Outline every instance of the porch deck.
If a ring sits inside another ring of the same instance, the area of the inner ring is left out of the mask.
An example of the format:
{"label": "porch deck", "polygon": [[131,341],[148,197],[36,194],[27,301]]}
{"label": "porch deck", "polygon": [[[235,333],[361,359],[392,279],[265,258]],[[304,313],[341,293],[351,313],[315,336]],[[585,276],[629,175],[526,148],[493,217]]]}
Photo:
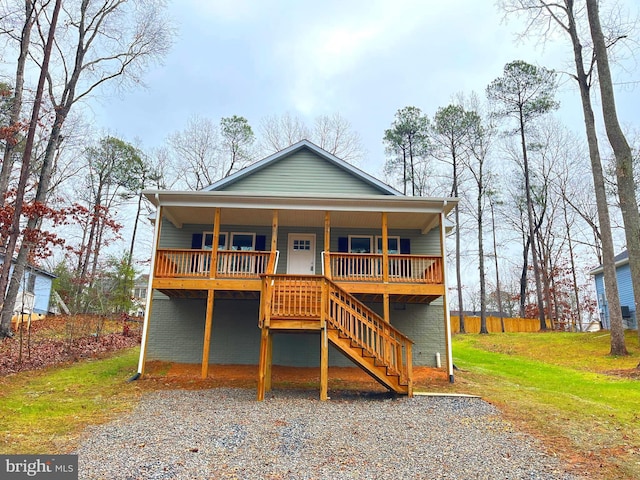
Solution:
{"label": "porch deck", "polygon": [[[208,290],[225,293],[228,298],[257,298],[261,288],[260,276],[277,272],[278,251],[217,251],[193,249],[157,249],[156,256],[153,287],[172,297],[205,297]],[[398,254],[389,254],[385,265],[383,254],[366,254],[323,252],[323,272],[325,277],[333,281],[350,294],[361,295],[364,300],[379,301],[386,293],[395,301],[409,303],[428,303],[445,293],[442,275],[442,258],[437,256]],[[218,268],[210,268],[215,264]]]}

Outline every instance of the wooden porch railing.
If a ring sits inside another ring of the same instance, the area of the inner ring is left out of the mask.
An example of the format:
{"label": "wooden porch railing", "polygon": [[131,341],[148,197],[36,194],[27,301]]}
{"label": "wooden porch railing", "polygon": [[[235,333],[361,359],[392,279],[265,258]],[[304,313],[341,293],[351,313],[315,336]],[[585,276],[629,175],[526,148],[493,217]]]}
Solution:
{"label": "wooden porch railing", "polygon": [[[182,249],[163,249],[157,250],[154,276],[161,278],[211,278],[212,251],[208,250]],[[267,273],[271,252],[267,251],[225,251],[219,250],[217,254],[217,263],[216,278],[257,278],[261,275]]]}
{"label": "wooden porch railing", "polygon": [[[324,252],[329,258],[330,276],[333,281],[356,281],[379,282],[384,281],[383,274],[383,263],[384,259],[382,254],[337,253],[331,252]],[[442,272],[442,257],[417,255],[392,254],[388,256],[389,270],[388,282],[399,283],[418,283],[439,284],[443,283]]]}
{"label": "wooden porch railing", "polygon": [[412,360],[412,341],[365,305],[330,281],[326,279],[329,304],[329,311],[327,317],[327,322],[330,327],[337,329],[340,333],[349,337],[352,343],[363,349],[366,353],[385,365],[389,373],[399,374],[401,383],[407,383],[411,382]]}
{"label": "wooden porch railing", "polygon": [[412,375],[412,341],[357,299],[323,276],[285,275],[264,275],[263,279],[261,308],[259,324],[260,328],[269,327],[271,318],[315,319],[326,323],[327,328],[336,329],[341,336],[350,339],[353,347],[361,348],[364,354],[375,359],[378,365],[387,369],[387,373],[399,375],[399,382],[410,386]]}

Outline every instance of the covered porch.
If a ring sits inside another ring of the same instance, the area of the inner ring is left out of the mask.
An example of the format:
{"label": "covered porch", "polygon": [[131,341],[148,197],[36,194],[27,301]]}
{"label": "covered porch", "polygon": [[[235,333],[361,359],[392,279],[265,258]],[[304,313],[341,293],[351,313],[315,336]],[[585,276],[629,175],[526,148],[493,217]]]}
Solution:
{"label": "covered porch", "polygon": [[[170,297],[206,298],[206,313],[202,359],[202,378],[208,377],[210,340],[215,298],[260,298],[264,290],[263,279],[270,275],[313,275],[325,278],[362,301],[375,302],[381,305],[381,318],[390,325],[392,303],[429,303],[446,294],[444,250],[445,217],[455,204],[451,199],[436,199],[386,196],[323,198],[315,196],[274,196],[217,192],[147,192],[146,196],[158,207],[150,281],[150,287]],[[192,225],[198,225],[210,238],[208,244],[219,248],[179,248],[168,241],[184,231],[187,236]],[[234,229],[245,234],[261,232],[264,239],[259,249],[257,239],[250,246],[238,248],[230,242]],[[407,254],[405,246],[410,240],[413,251]],[[444,299],[445,325],[449,316]],[[153,310],[149,297],[147,313]]]}

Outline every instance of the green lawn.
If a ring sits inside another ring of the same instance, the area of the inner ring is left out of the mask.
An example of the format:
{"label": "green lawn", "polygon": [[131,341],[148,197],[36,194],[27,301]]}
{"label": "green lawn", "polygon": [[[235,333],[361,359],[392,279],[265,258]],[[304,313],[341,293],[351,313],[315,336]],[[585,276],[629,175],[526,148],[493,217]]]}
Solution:
{"label": "green lawn", "polygon": [[108,358],[85,361],[68,366],[54,368],[36,372],[27,372],[0,378],[0,452],[8,454],[66,453],[86,425],[103,422],[131,408],[139,398],[140,388],[135,382],[125,382],[135,370],[139,347],[122,351]]}
{"label": "green lawn", "polygon": [[[612,373],[631,372],[640,359],[637,336],[629,332],[627,343],[631,356],[621,358],[608,357],[609,336],[601,333],[568,334],[562,333],[526,334],[456,335],[453,341],[454,362],[458,368],[455,384],[445,387],[445,391],[477,394],[497,405],[514,423],[544,440],[550,452],[562,455],[565,460],[578,463],[588,460],[588,478],[640,478],[640,376],[626,378]],[[139,348],[125,350],[104,359],[87,361],[37,372],[27,372],[0,378],[0,453],[65,453],[74,448],[77,439],[87,425],[101,423],[133,409],[143,391],[164,388],[160,382],[125,382],[135,369]]]}
{"label": "green lawn", "polygon": [[626,378],[605,373],[633,369],[639,361],[637,337],[631,331],[626,339],[631,356],[618,358],[609,357],[609,336],[604,332],[585,334],[554,333],[528,334],[459,335],[453,341],[454,361],[459,370],[460,388],[479,395],[497,405],[511,418],[523,426],[553,443],[553,448],[564,447],[566,457],[571,452],[584,457],[595,455],[620,468],[614,472],[605,471],[605,478],[609,475],[640,479],[640,379]]}

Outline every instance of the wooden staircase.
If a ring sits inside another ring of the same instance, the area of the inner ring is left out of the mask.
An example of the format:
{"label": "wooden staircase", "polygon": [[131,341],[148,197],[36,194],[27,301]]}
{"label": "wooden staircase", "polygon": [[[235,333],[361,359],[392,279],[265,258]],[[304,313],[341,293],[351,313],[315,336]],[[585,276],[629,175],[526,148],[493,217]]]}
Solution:
{"label": "wooden staircase", "polygon": [[[412,395],[412,341],[357,299],[324,276],[286,275],[265,275],[263,279],[261,307],[259,325],[263,332],[258,398],[262,397],[259,391],[270,388],[270,332],[321,332],[323,350],[330,341],[338,350],[382,385],[390,390],[399,394]],[[326,369],[326,351],[322,351],[324,360],[320,367]]]}

